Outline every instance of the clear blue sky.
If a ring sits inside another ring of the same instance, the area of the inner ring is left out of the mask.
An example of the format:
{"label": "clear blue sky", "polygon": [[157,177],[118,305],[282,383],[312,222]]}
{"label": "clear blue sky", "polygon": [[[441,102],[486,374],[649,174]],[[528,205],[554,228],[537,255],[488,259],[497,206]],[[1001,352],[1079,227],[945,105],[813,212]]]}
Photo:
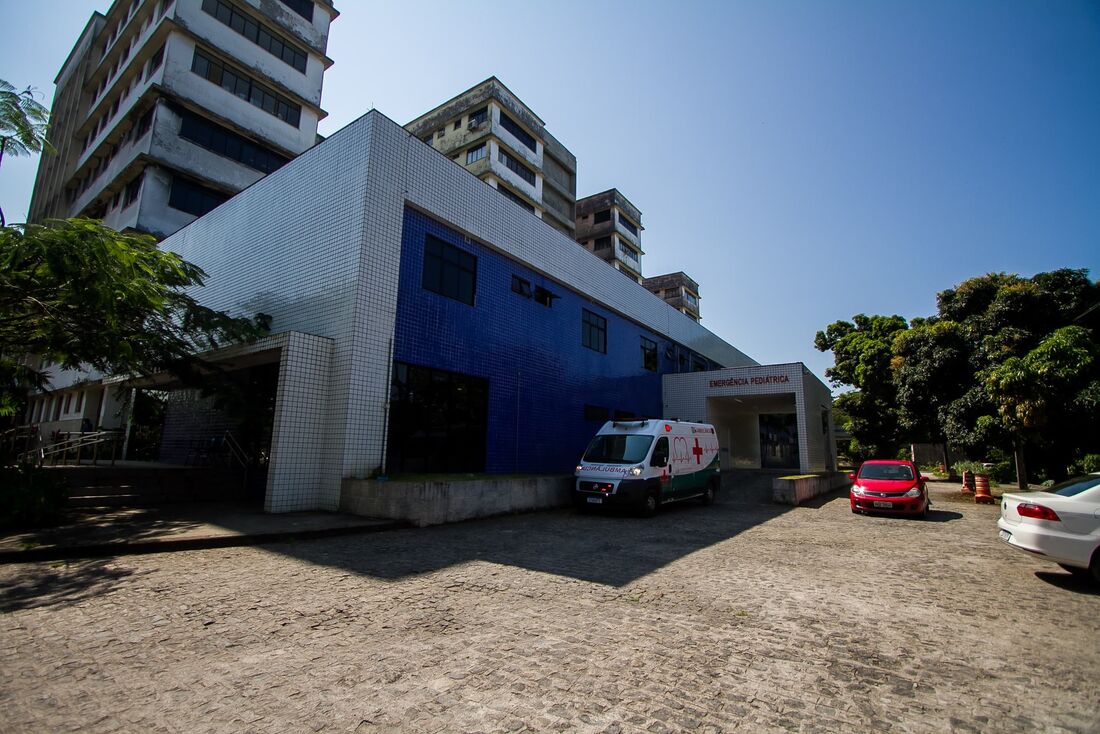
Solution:
{"label": "clear blue sky", "polygon": [[[858,312],[922,316],[935,311],[935,292],[987,271],[1032,273],[1062,267],[1085,267],[1100,277],[1100,4],[1093,2],[698,2],[410,3],[340,0],[328,51],[336,63],[326,75],[323,104],[330,114],[320,131],[329,135],[374,106],[401,124],[489,76],[495,74],[545,120],[550,131],[577,155],[579,196],[618,186],[643,212],[646,276],[681,269],[701,283],[703,324],[761,362],[805,361],[819,376],[832,361],[812,348],[815,331]],[[18,87],[33,85],[52,98],[52,80],[91,11],[109,8],[108,0],[4,0],[0,76]],[[11,222],[24,218],[36,167],[33,161],[6,159],[0,169],[0,199]]]}

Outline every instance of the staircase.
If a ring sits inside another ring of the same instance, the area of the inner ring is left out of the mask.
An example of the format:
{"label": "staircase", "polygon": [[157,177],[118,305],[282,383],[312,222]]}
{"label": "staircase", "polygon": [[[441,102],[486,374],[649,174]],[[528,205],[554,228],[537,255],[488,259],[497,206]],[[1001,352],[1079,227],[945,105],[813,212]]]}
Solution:
{"label": "staircase", "polygon": [[69,507],[141,507],[177,503],[249,500],[245,471],[239,468],[181,467],[149,464],[143,466],[117,464],[113,466],[61,466],[48,468],[50,472],[64,477],[69,486]]}

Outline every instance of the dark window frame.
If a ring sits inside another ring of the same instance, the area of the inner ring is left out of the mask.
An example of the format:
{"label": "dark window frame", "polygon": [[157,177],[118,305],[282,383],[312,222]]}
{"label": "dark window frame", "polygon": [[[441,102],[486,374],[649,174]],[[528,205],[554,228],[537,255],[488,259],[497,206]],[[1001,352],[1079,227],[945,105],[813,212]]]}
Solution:
{"label": "dark window frame", "polygon": [[637,237],[639,233],[638,228],[632,221],[623,216],[622,212],[618,212],[618,218],[619,224],[623,226],[630,233]]}
{"label": "dark window frame", "polygon": [[640,345],[642,357],[642,365],[645,370],[654,372],[658,371],[658,345],[656,341],[651,340],[644,336],[640,336]]}
{"label": "dark window frame", "polygon": [[466,165],[469,165],[475,162],[483,159],[487,157],[488,147],[486,143],[482,143],[469,149],[466,152]]}
{"label": "dark window frame", "polygon": [[425,237],[423,268],[421,284],[424,289],[470,306],[474,306],[476,301],[477,269],[477,256],[428,233]]}
{"label": "dark window frame", "polygon": [[177,108],[176,113],[181,117],[179,136],[199,146],[263,173],[271,173],[287,163],[290,159],[229,130],[206,118],[187,110]]}
{"label": "dark window frame", "polygon": [[202,10],[243,37],[301,73],[306,74],[308,54],[283,39],[275,29],[238,10],[235,6],[225,0],[202,0]]}
{"label": "dark window frame", "polygon": [[502,111],[500,112],[500,124],[503,129],[507,131],[522,144],[533,152],[537,154],[537,141],[532,135],[527,132],[514,120]]}
{"label": "dark window frame", "polygon": [[587,309],[582,309],[582,316],[581,323],[582,327],[581,342],[584,347],[603,354],[607,354],[607,319]]}
{"label": "dark window frame", "polygon": [[302,107],[282,95],[255,81],[249,76],[196,48],[193,55],[192,72],[254,106],[276,117],[286,123],[296,128],[300,127]]}
{"label": "dark window frame", "polygon": [[604,423],[610,419],[610,410],[606,407],[587,404],[583,405],[584,416],[584,420],[588,422],[595,422]]}
{"label": "dark window frame", "polygon": [[511,278],[511,291],[526,298],[532,298],[533,293],[530,282],[517,275],[513,274]]}
{"label": "dark window frame", "polygon": [[168,205],[172,208],[197,216],[202,216],[228,200],[229,196],[182,177],[173,176]]}
{"label": "dark window frame", "polygon": [[523,163],[502,148],[498,147],[498,159],[507,168],[533,187],[536,185],[536,175],[534,171],[529,168]]}
{"label": "dark window frame", "polygon": [[611,211],[609,208],[604,210],[598,211],[593,214],[593,220],[595,224],[607,222],[611,222]]}
{"label": "dark window frame", "polygon": [[288,8],[308,21],[312,23],[314,12],[314,4],[312,0],[281,0]]}

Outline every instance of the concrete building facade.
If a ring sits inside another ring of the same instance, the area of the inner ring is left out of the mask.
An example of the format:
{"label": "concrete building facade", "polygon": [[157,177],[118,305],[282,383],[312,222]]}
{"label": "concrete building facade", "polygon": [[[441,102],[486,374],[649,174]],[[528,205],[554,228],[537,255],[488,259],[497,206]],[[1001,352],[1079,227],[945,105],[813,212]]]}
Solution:
{"label": "concrete building facade", "polygon": [[572,236],[575,229],[576,183],[576,157],[547,131],[544,122],[495,77],[491,77],[405,125],[408,131],[491,185],[521,207],[541,218],[560,231]]}
{"label": "concrete building facade", "polygon": [[668,304],[696,321],[700,321],[699,285],[682,271],[673,273],[646,278],[641,281],[643,286],[652,293],[663,299]]}
{"label": "concrete building facade", "polygon": [[116,0],[105,14],[94,13],[58,75],[49,140],[57,154],[42,156],[30,207],[29,220],[89,215],[118,230],[138,230],[164,238],[317,143],[323,73],[333,63],[325,56],[330,22],[338,15],[329,0]]}
{"label": "concrete building facade", "polygon": [[641,247],[642,216],[640,211],[616,188],[578,200],[576,210],[576,240],[588,250],[637,283],[642,281],[641,259],[644,253]]}
{"label": "concrete building facade", "polygon": [[832,416],[832,398],[830,390],[801,363],[738,367],[698,373],[667,375],[663,377],[663,410],[666,417],[713,423],[718,434],[722,467],[734,469],[775,469],[801,473],[836,471],[835,428]]}
{"label": "concrete building facade", "polygon": [[605,419],[660,413],[660,378],[666,374],[755,364],[750,358],[630,280],[617,275],[568,236],[523,209],[445,155],[425,145],[379,113],[372,112],[167,239],[163,245],[209,272],[206,286],[194,292],[207,306],[245,315],[258,311],[273,315],[273,340],[238,351],[233,361],[242,363],[244,352],[280,364],[266,502],[269,511],[338,507],[343,483],[386,470],[568,473],[588,439]]}

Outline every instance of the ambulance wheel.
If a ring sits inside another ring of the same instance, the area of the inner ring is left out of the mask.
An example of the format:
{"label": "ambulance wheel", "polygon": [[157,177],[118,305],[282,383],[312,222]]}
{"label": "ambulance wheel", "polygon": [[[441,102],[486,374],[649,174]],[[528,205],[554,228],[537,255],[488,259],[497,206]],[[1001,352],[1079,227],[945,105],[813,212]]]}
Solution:
{"label": "ambulance wheel", "polygon": [[718,484],[718,482],[713,479],[708,482],[708,484],[701,498],[702,504],[706,506],[712,505],[715,501]]}
{"label": "ambulance wheel", "polygon": [[646,517],[652,517],[656,515],[659,505],[658,495],[656,490],[649,490],[644,497],[640,509],[641,516]]}

